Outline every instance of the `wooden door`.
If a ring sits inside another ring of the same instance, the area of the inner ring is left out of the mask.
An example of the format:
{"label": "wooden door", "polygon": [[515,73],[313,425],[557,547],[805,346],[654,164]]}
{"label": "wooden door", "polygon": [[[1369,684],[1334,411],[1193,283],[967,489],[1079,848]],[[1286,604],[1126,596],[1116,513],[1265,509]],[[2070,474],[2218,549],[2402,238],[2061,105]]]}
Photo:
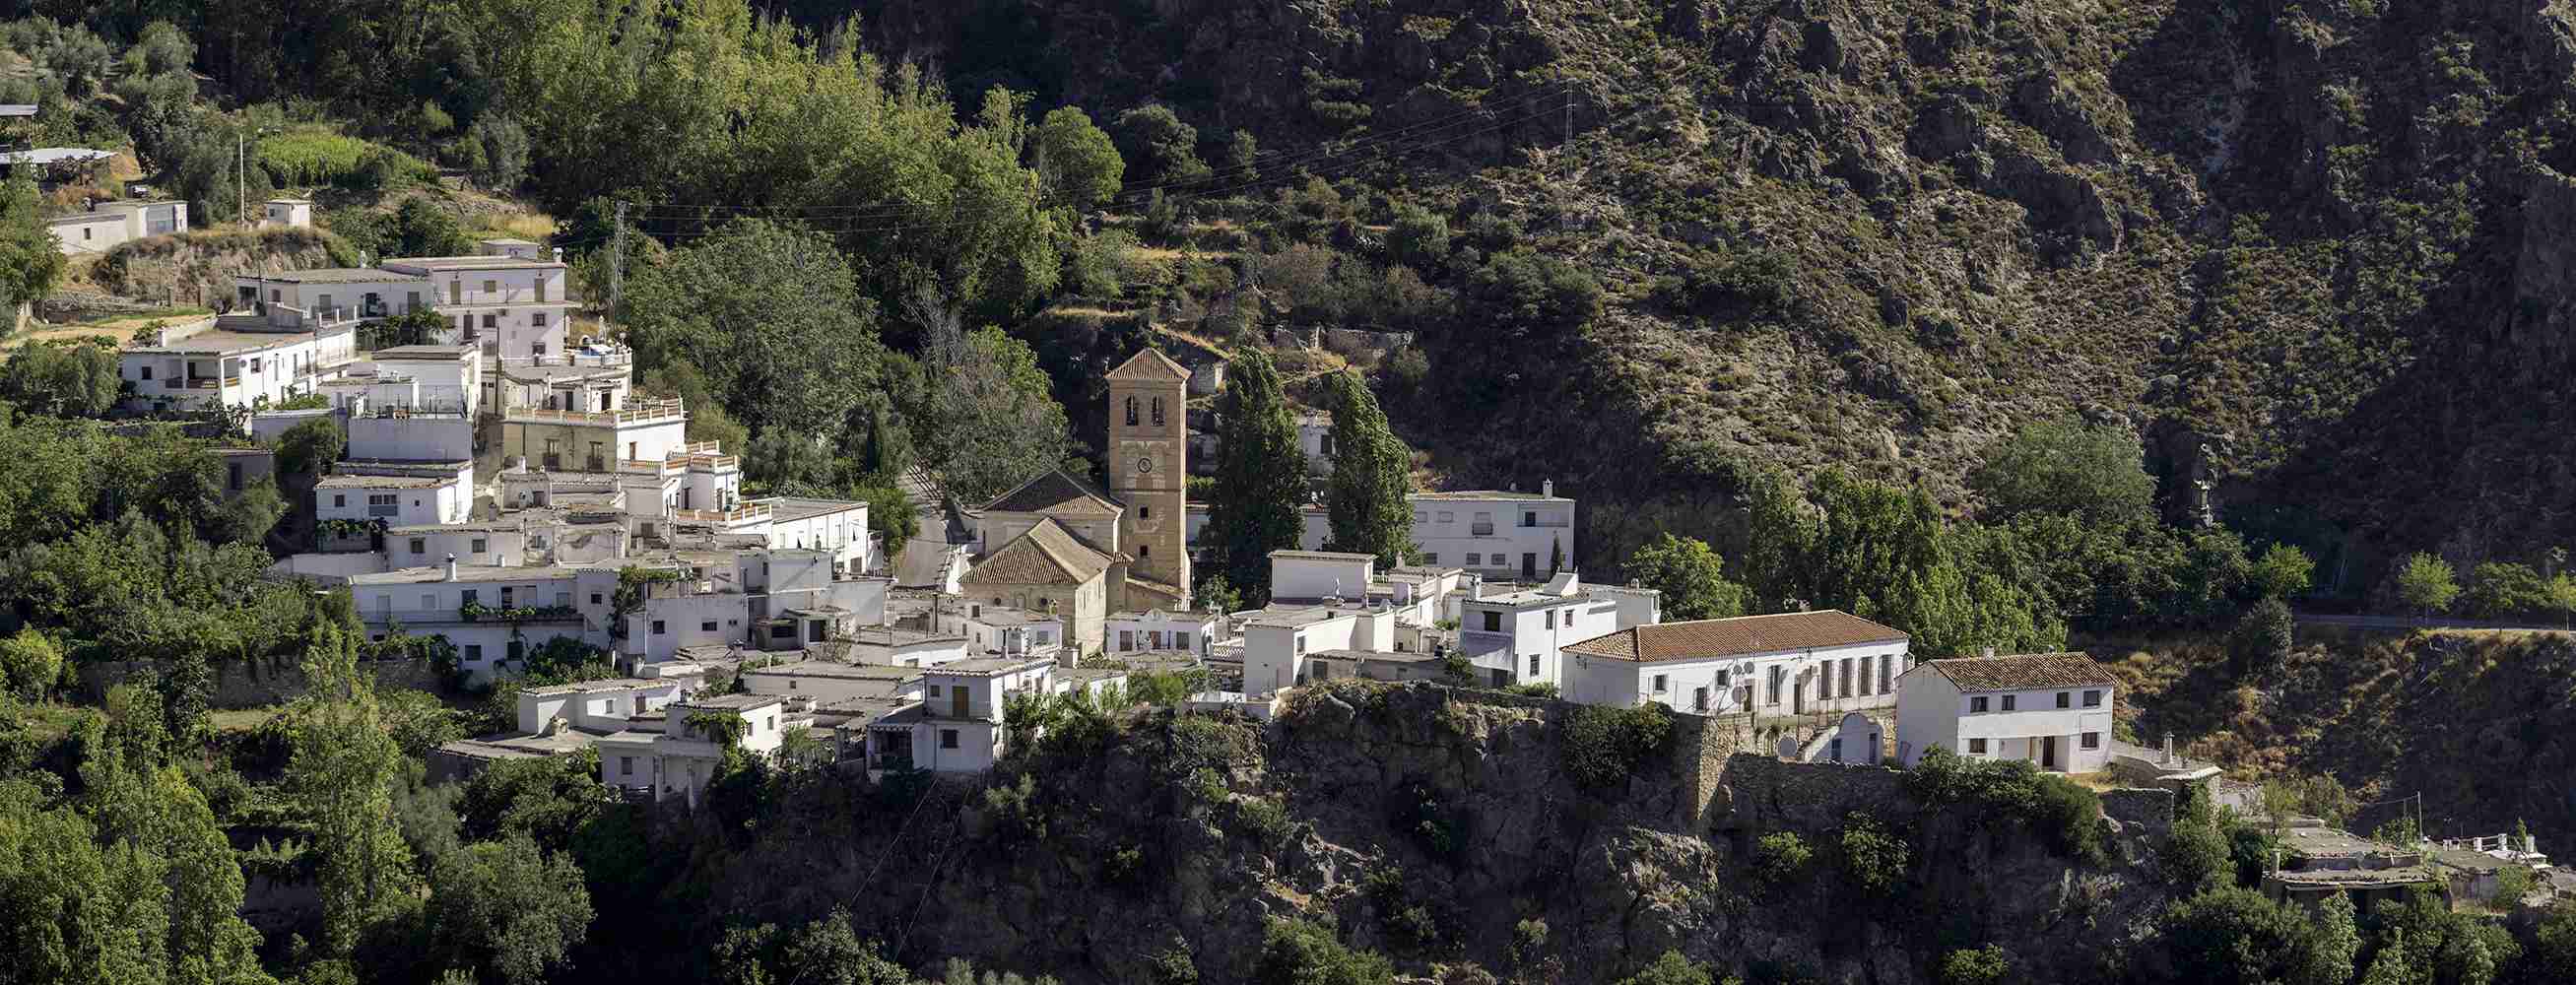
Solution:
{"label": "wooden door", "polygon": [[961,718],[968,717],[968,692],[964,687],[951,685],[951,693],[952,717]]}

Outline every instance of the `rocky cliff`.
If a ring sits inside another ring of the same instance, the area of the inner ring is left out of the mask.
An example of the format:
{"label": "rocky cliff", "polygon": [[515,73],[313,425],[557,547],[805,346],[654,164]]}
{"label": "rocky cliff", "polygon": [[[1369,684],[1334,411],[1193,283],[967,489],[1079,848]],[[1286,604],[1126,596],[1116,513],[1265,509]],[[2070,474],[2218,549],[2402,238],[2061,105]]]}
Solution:
{"label": "rocky cliff", "polygon": [[[1565,346],[1539,346],[1502,370],[1525,400],[1397,424],[1470,481],[1530,483],[1551,474],[1612,524],[1587,542],[1605,550],[1629,534],[1619,522],[1698,526],[1742,463],[1844,467],[1925,481],[1945,494],[1993,438],[2032,418],[2072,414],[2130,423],[2169,476],[2209,478],[2236,519],[2377,551],[2439,544],[2461,561],[2522,554],[2533,534],[2570,535],[2568,403],[2550,382],[2568,371],[2576,125],[2568,100],[2576,31],[2562,5],[2494,0],[2166,0],[2006,3],[1983,0],[1395,0],[1379,3],[1212,0],[894,0],[863,11],[880,46],[943,66],[958,87],[1008,84],[1108,114],[1150,100],[1172,104],[1211,138],[1251,130],[1281,163],[1451,212],[1508,218],[1543,252],[1580,260],[1610,289],[1611,305]],[[1425,327],[1430,368],[1489,365],[1492,340],[1476,324]]]}
{"label": "rocky cliff", "polygon": [[[1479,696],[1436,687],[1340,683],[1305,695],[1276,723],[1160,716],[1015,763],[977,790],[853,801],[845,784],[820,784],[789,796],[731,851],[703,855],[692,865],[709,875],[711,911],[790,926],[840,905],[906,960],[964,956],[982,967],[1044,971],[1072,982],[1146,982],[1158,956],[1186,954],[1204,981],[1246,981],[1272,917],[1330,918],[1350,944],[1384,951],[1414,970],[1457,961],[1533,972],[1530,980],[1610,982],[1673,948],[1699,961],[1774,979],[1924,983],[1944,947],[1995,940],[2033,980],[2083,980],[2103,967],[2163,897],[2151,860],[2173,809],[2169,795],[2151,791],[2110,798],[2104,859],[2080,863],[2051,848],[2053,833],[1985,809],[1920,803],[1896,771],[1727,756],[1750,738],[1680,718],[1669,742],[1632,755],[1606,780],[1570,705]],[[1874,824],[1905,844],[1885,885],[1856,883],[1841,836],[1853,823]],[[1792,878],[1767,884],[1752,874],[1760,837],[1796,832],[1815,854]],[[1533,942],[1526,920],[1544,921],[1543,939]]]}
{"label": "rocky cliff", "polygon": [[130,241],[111,248],[98,260],[90,275],[100,285],[117,296],[180,305],[223,306],[233,298],[234,275],[356,265],[356,253],[331,234],[310,228],[281,228],[250,231],[233,229],[197,230]]}

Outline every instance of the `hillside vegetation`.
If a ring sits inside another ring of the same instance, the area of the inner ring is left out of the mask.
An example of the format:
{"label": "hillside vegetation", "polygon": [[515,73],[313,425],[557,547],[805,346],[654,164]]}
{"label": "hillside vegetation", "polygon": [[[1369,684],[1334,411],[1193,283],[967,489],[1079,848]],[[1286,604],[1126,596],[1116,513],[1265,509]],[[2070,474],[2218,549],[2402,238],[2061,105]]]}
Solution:
{"label": "hillside vegetation", "polygon": [[[2564,506],[2534,493],[2566,475],[2563,403],[2544,382],[2566,367],[2564,230],[2576,201],[2566,96],[2576,37],[2560,7],[2490,0],[2045,3],[1666,0],[1244,4],[1210,0],[990,0],[872,5],[864,24],[889,50],[934,60],[963,88],[998,82],[1097,107],[1159,101],[1175,107],[1212,148],[1238,127],[1281,154],[1250,193],[1274,193],[1302,163],[1356,200],[1383,195],[1577,263],[1607,290],[1597,316],[1524,335],[1483,317],[1423,321],[1428,376],[1451,384],[1398,426],[1476,482],[1559,480],[1603,518],[1645,507],[1674,506],[1673,525],[1702,524],[1706,497],[1731,491],[1741,463],[1835,464],[1927,483],[1949,499],[1982,447],[2020,422],[2075,412],[2136,427],[2173,495],[2208,477],[2233,523],[2295,532],[2315,550],[2355,543],[2362,568],[2393,547],[2441,546],[2465,562],[2534,552],[2533,532],[2564,537]],[[1300,156],[1336,140],[1368,142],[1343,157]]]}

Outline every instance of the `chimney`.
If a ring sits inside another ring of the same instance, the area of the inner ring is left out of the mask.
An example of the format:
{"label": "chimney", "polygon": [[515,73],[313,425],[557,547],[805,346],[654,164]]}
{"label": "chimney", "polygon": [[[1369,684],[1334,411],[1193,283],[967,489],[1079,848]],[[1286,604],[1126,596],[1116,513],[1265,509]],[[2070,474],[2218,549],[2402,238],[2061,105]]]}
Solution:
{"label": "chimney", "polygon": [[1542,480],[1542,495],[1551,498],[1554,496],[1554,486],[1552,478]]}
{"label": "chimney", "polygon": [[2173,733],[2169,732],[2164,734],[2162,752],[2164,765],[2171,765],[2176,762],[2175,749],[2175,738]]}
{"label": "chimney", "polygon": [[445,559],[445,580],[451,582],[455,581],[457,577],[457,562],[454,553],[448,553]]}
{"label": "chimney", "polygon": [[1991,646],[1982,647],[1981,656],[1985,658],[1993,658],[1997,655],[1995,648]]}

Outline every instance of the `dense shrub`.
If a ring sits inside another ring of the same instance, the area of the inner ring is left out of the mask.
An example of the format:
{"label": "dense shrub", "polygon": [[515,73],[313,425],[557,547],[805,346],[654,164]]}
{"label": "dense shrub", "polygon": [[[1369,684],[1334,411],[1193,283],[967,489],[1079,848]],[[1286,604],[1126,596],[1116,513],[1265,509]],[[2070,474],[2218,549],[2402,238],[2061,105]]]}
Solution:
{"label": "dense shrub", "polygon": [[1598,792],[1622,786],[1628,777],[1663,754],[1672,736],[1671,712],[1658,703],[1633,708],[1579,707],[1570,712],[1565,723],[1563,750],[1566,771],[1580,785]]}
{"label": "dense shrub", "polygon": [[1925,805],[1968,805],[2024,822],[2060,854],[2098,864],[2106,858],[2099,795],[2061,776],[2043,773],[2026,760],[1973,760],[1937,748],[1929,752],[1906,774],[1909,791]]}
{"label": "dense shrub", "polygon": [[2293,645],[2295,620],[2287,604],[2277,597],[2268,597],[2251,606],[2231,630],[2228,642],[2230,653],[2239,676],[2254,673],[2276,666],[2288,653]]}
{"label": "dense shrub", "polygon": [[1794,832],[1783,831],[1766,835],[1759,839],[1756,848],[1755,873],[1757,880],[1767,887],[1778,889],[1793,885],[1802,877],[1814,853],[1801,836]]}
{"label": "dense shrub", "polygon": [[1839,857],[1845,876],[1866,894],[1882,896],[1891,894],[1905,882],[1911,854],[1909,847],[1903,838],[1891,831],[1879,820],[1863,812],[1848,813],[1839,842]]}
{"label": "dense shrub", "polygon": [[1252,979],[1260,985],[1392,985],[1393,967],[1383,956],[1367,951],[1353,951],[1341,943],[1329,925],[1302,920],[1277,920],[1269,925]]}
{"label": "dense shrub", "polygon": [[1980,948],[1954,950],[1943,956],[1939,968],[1939,981],[1944,985],[1997,985],[2007,980],[2011,964],[2000,946],[1988,944]]}

